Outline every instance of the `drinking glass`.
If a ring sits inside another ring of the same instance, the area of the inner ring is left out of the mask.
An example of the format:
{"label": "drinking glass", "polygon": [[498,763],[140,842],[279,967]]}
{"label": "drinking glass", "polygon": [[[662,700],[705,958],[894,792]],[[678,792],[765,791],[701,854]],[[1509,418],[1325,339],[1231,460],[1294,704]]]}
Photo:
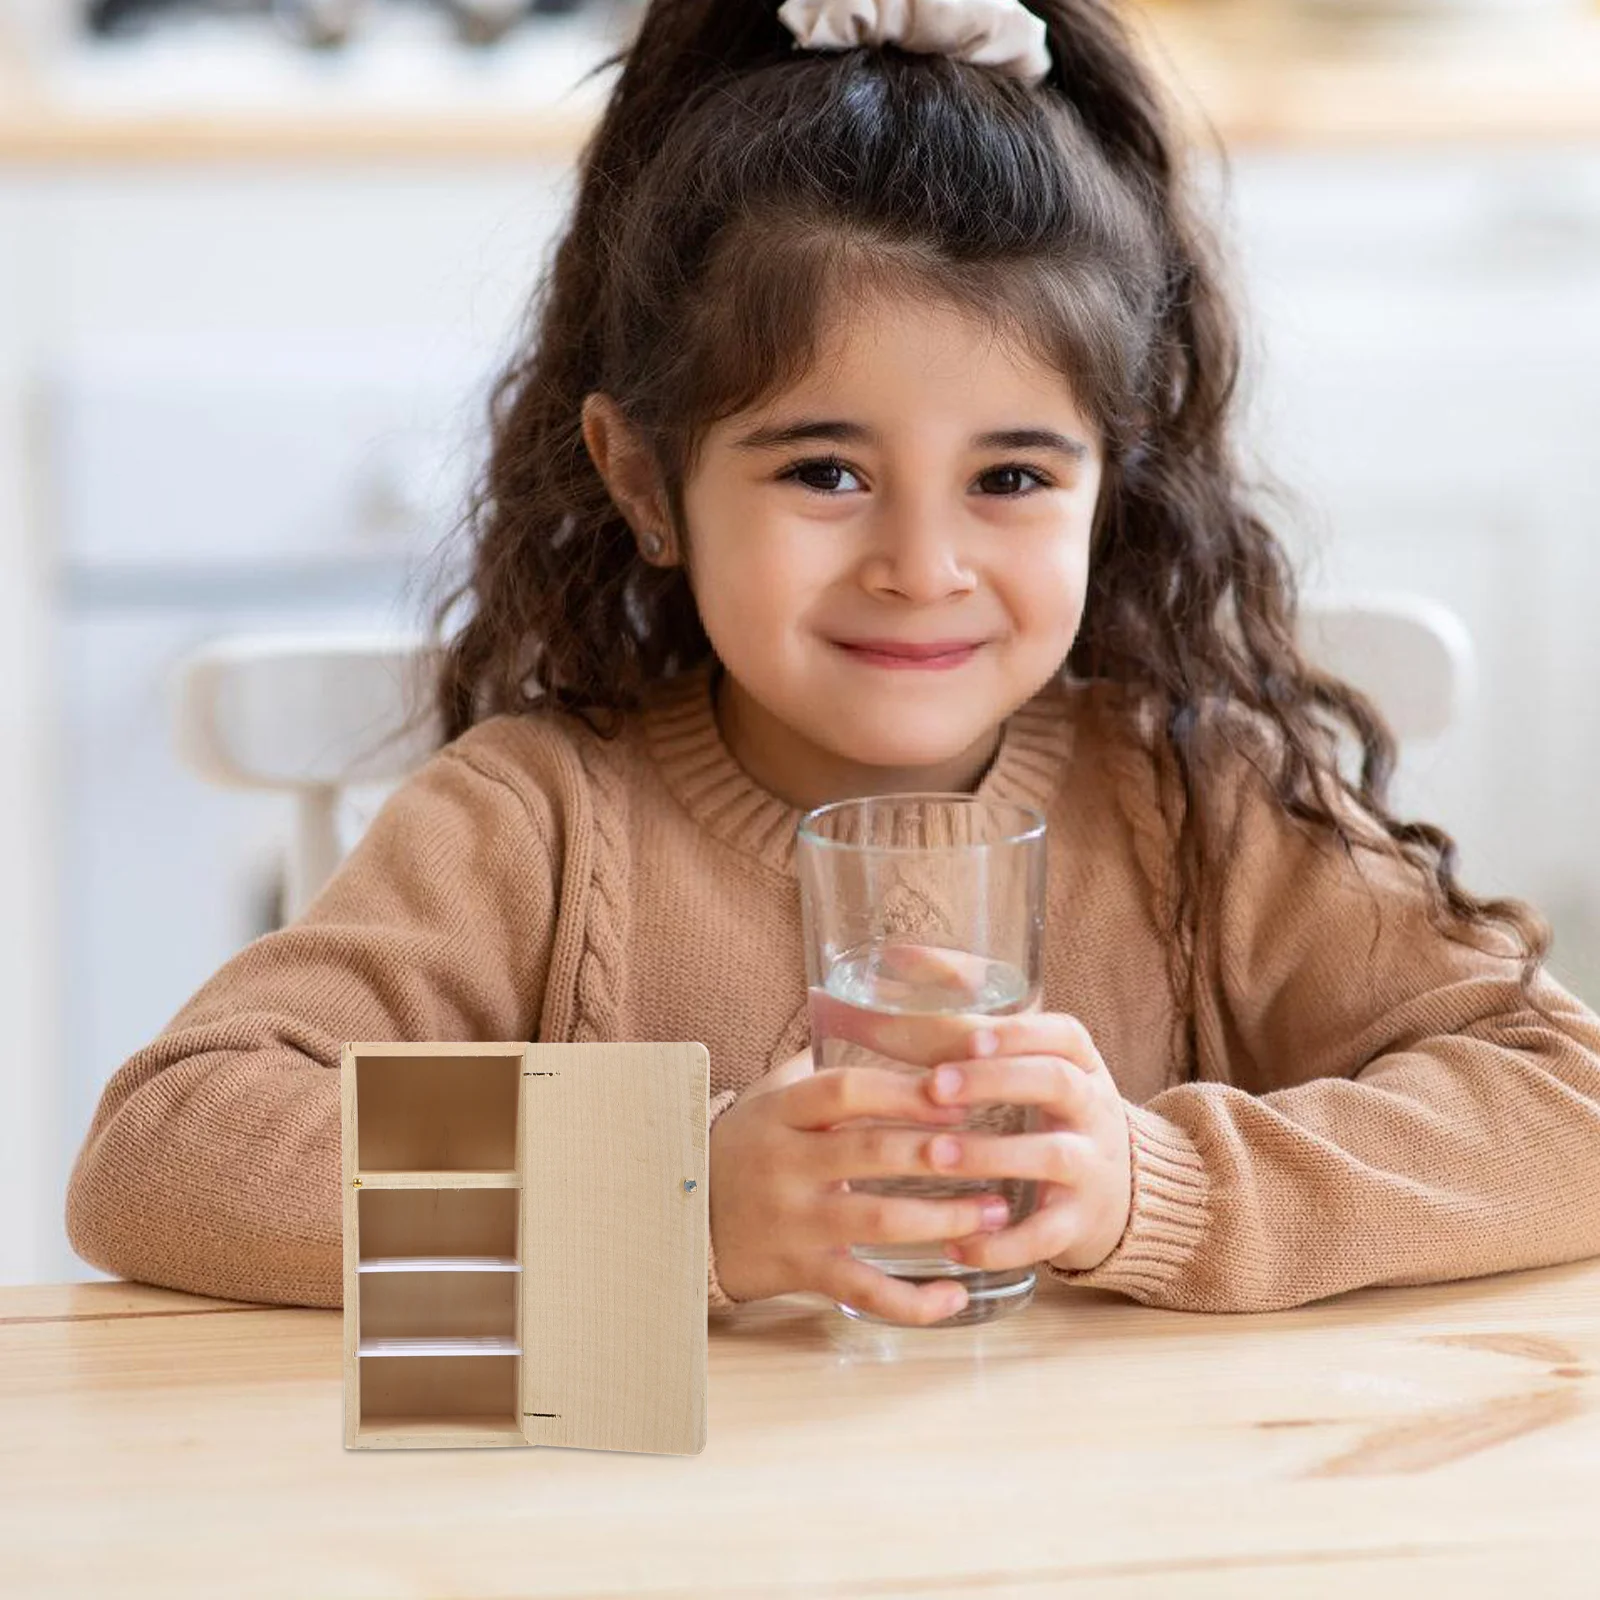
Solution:
{"label": "drinking glass", "polygon": [[[1036,1009],[1041,1001],[1047,822],[1036,808],[969,794],[920,792],[844,800],[812,809],[798,823],[797,850],[815,1069],[868,1065],[925,1075],[933,1068],[878,1054],[840,1033],[852,1010],[886,1016],[968,1013],[1006,1015]],[[918,1283],[955,1278],[967,1289],[967,1305],[937,1326],[984,1322],[1030,1303],[1037,1275],[1031,1265],[991,1271],[949,1260],[941,1238],[917,1242],[851,1245],[852,1255],[892,1275]],[[850,1178],[849,1192],[939,1198],[999,1194],[1009,1205],[1008,1227],[1032,1212],[1038,1200],[1034,1179],[904,1176]],[[951,1132],[1009,1133],[1033,1131],[1040,1125],[1036,1106],[977,1104]],[[929,1124],[862,1116],[851,1125],[903,1127],[930,1134]],[[887,1320],[840,1302],[840,1311],[866,1322]]]}

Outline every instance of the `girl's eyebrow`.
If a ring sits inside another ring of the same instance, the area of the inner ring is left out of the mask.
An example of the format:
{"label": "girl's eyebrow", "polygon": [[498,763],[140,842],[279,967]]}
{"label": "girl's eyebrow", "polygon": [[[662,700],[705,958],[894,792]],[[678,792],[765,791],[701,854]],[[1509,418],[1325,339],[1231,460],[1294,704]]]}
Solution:
{"label": "girl's eyebrow", "polygon": [[[862,424],[848,421],[807,419],[788,424],[757,428],[733,441],[737,449],[776,450],[807,440],[828,440],[844,443],[877,443],[876,431]],[[1027,427],[989,431],[972,436],[971,443],[975,448],[1042,449],[1056,452],[1073,461],[1085,460],[1089,452],[1086,443],[1047,428]]]}

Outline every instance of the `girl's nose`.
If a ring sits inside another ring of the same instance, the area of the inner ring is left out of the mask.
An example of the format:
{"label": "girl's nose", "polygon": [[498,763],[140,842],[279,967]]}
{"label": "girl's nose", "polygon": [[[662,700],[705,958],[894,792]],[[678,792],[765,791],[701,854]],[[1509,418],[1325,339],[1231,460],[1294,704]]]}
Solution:
{"label": "girl's nose", "polygon": [[923,512],[883,518],[876,532],[865,570],[872,586],[920,603],[932,603],[972,589],[973,579],[960,538],[945,520]]}

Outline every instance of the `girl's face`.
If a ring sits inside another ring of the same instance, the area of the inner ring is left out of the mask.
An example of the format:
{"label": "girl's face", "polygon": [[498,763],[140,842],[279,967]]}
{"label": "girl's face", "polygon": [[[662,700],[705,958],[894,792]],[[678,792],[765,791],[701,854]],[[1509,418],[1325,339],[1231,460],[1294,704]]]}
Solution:
{"label": "girl's face", "polygon": [[[922,789],[965,791],[977,785],[996,751],[1001,722],[1059,671],[1074,641],[1084,606],[1091,527],[1101,478],[1101,440],[1056,371],[1021,360],[986,327],[945,306],[878,300],[834,321],[814,372],[780,398],[714,425],[685,492],[690,579],[704,628],[726,670],[716,712],[729,748],[758,782],[793,805],[808,807],[855,795]],[[976,646],[961,662],[941,670],[887,667],[845,644],[868,639],[921,645],[949,641]],[[983,435],[1019,432],[1036,437],[984,440]]]}

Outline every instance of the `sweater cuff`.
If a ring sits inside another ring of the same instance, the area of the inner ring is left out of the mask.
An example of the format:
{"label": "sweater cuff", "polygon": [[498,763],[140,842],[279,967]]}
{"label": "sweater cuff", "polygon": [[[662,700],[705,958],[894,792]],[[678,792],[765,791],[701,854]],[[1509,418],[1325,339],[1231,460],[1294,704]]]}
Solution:
{"label": "sweater cuff", "polygon": [[713,1096],[708,1105],[707,1138],[707,1273],[708,1307],[718,1309],[732,1307],[746,1302],[733,1299],[723,1290],[717,1275],[710,1219],[710,1134],[717,1120],[736,1100],[738,1089],[727,1089]]}
{"label": "sweater cuff", "polygon": [[1209,1218],[1209,1177],[1194,1141],[1183,1127],[1148,1109],[1130,1104],[1126,1108],[1130,1132],[1133,1192],[1128,1226],[1116,1247],[1096,1268],[1070,1271],[1048,1260],[1042,1263],[1053,1278],[1077,1286],[1112,1290],[1154,1304],[1192,1261]]}

